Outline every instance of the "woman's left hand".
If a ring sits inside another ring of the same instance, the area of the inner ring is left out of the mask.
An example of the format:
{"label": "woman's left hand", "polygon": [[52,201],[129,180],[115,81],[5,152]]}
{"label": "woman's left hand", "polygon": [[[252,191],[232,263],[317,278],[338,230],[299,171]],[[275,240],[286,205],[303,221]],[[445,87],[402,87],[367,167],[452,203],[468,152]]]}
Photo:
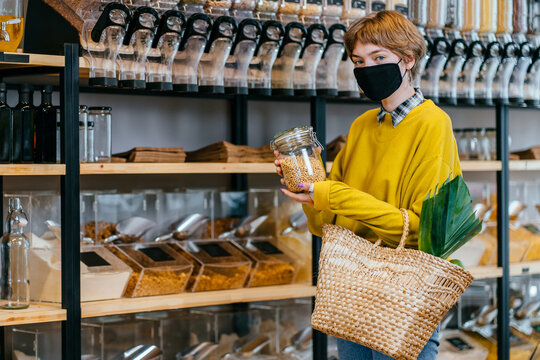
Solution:
{"label": "woman's left hand", "polygon": [[[314,203],[309,193],[294,193],[290,191],[287,189],[281,189],[282,193],[289,197],[290,198],[302,204],[312,206],[315,204]],[[308,192],[312,184],[308,183],[298,183],[297,186]]]}

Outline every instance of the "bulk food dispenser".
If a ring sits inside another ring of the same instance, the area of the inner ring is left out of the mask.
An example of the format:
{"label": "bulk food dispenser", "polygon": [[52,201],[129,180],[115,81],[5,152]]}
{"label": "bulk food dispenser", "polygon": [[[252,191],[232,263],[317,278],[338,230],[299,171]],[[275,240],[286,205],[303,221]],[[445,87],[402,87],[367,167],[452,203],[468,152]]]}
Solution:
{"label": "bulk food dispenser", "polygon": [[436,37],[431,44],[430,53],[430,57],[428,61],[424,72],[421,78],[421,88],[426,97],[431,99],[436,102],[438,102],[439,90],[439,80],[450,51],[450,44],[446,38],[442,37]]}
{"label": "bulk food dispenser", "polygon": [[534,49],[532,48],[531,44],[527,42],[520,43],[518,55],[517,63],[513,70],[510,80],[509,89],[509,98],[510,102],[514,104],[519,106],[524,105],[524,84],[527,73],[532,63],[532,57]]}
{"label": "bulk food dispenser", "polygon": [[425,35],[425,27],[427,23],[427,0],[409,0],[409,7],[408,12],[409,10],[408,17],[418,29],[422,35]]}
{"label": "bulk food dispenser", "polygon": [[173,90],[173,64],[180,45],[183,30],[185,23],[185,17],[179,10],[168,10],[162,16],[148,58],[147,71],[146,77],[147,83],[147,87],[152,90]]}
{"label": "bulk food dispenser", "polygon": [[214,20],[222,16],[229,16],[230,12],[230,9],[232,5],[232,0],[207,0],[204,7],[205,12]]}
{"label": "bulk food dispenser", "polygon": [[285,25],[291,22],[299,22],[299,15],[301,7],[302,7],[301,0],[279,0],[278,16],[278,20]]}
{"label": "bulk food dispenser", "polygon": [[271,80],[272,68],[277,57],[284,34],[284,28],[282,24],[273,20],[269,20],[264,23],[259,41],[253,58],[249,66],[248,82],[250,94],[261,95],[267,96],[271,95]]}
{"label": "bulk food dispenser", "polygon": [[516,66],[520,49],[515,43],[511,41],[504,45],[501,61],[494,78],[492,91],[494,99],[500,100],[504,103],[508,103],[509,99],[509,91],[510,81],[513,71]]}
{"label": "bulk food dispenser", "polygon": [[533,0],[528,0],[528,25],[527,36],[528,40],[532,43],[534,47],[540,47],[540,2]]}
{"label": "bulk food dispenser", "polygon": [[328,37],[328,30],[321,24],[312,24],[307,31],[307,36],[304,47],[295,66],[294,75],[294,90],[296,95],[311,96],[316,96],[316,78],[317,68],[321,59]]}
{"label": "bulk food dispenser", "polygon": [[366,1],[356,0],[344,0],[344,4],[341,19],[341,23],[348,27],[356,20],[366,15]]}
{"label": "bulk food dispenser", "polygon": [[127,26],[131,19],[131,12],[126,6],[120,3],[108,3],[101,12],[100,3],[91,3],[91,6],[85,10],[83,16],[84,22],[81,34],[81,45],[84,50],[83,53],[88,60],[90,65],[89,78],[89,86],[117,86],[116,71],[116,60],[125,35]]}
{"label": "bulk food dispenser", "polygon": [[130,22],[123,40],[123,45],[120,47],[118,60],[119,66],[119,86],[129,88],[145,88],[146,84],[145,80],[146,74],[146,60],[152,44],[159,19],[159,15],[153,8],[147,7],[140,7],[136,9]]}
{"label": "bulk food dispenser", "polygon": [[230,53],[237,27],[237,23],[232,17],[226,16],[221,16],[214,22],[211,34],[206,46],[205,51],[200,60],[198,69],[199,91],[209,93],[224,93],[224,71],[225,63]]}
{"label": "bulk food dispenser", "polygon": [[278,0],[258,0],[256,3],[254,17],[259,20],[262,21],[272,20],[276,20],[276,16],[279,6]]}
{"label": "bulk food dispenser", "polygon": [[260,23],[254,19],[243,19],[238,26],[238,31],[232,46],[231,52],[225,64],[224,81],[226,92],[236,94],[248,94],[248,73],[249,67],[257,47],[257,42],[262,30]]}
{"label": "bulk food dispenser", "polygon": [[386,0],[386,9],[389,10],[394,10],[399,12],[405,16],[407,17],[408,15],[408,1],[404,0]]}
{"label": "bulk food dispenser", "polygon": [[206,15],[201,13],[197,13],[190,16],[186,24],[185,30],[177,53],[173,63],[173,87],[174,91],[191,92],[198,92],[197,76],[199,63],[207,44],[208,37],[212,27],[212,20]]}
{"label": "bulk food dispenser", "polygon": [[455,40],[462,37],[461,32],[464,26],[464,0],[447,0],[447,11],[445,23],[444,33],[447,38],[451,40]]}
{"label": "bulk food dispenser", "polygon": [[[329,37],[321,60],[317,68],[316,80],[317,94],[319,95],[338,96],[338,69],[345,53],[344,40],[344,36],[347,28],[341,24],[334,24],[329,29]],[[351,72],[349,76],[353,77]],[[346,61],[350,61],[347,58]]]}
{"label": "bulk food dispenser", "polygon": [[301,24],[297,22],[291,22],[286,25],[284,39],[281,45],[278,56],[272,69],[271,79],[272,89],[272,94],[277,95],[286,95],[290,96],[294,95],[294,87],[293,82],[295,66],[299,58],[303,48],[307,33],[305,27]]}
{"label": "bulk food dispenser", "polygon": [[3,1],[0,13],[0,52],[15,52],[21,41],[24,33],[23,4],[23,0],[11,0],[9,1]]}
{"label": "bulk food dispenser", "polygon": [[338,96],[343,97],[348,97],[355,98],[360,97],[360,92],[359,87],[355,78],[353,75],[354,71],[354,65],[352,61],[349,57],[347,53],[345,52],[338,66],[337,83],[338,81]]}
{"label": "bulk food dispenser", "polygon": [[[468,104],[474,104],[475,100],[478,75],[484,62],[485,49],[483,43],[477,40],[472,42],[469,46],[466,57],[466,61],[459,76],[457,86],[457,95],[459,103]],[[498,64],[497,58],[494,58],[495,63]]]}
{"label": "bulk food dispenser", "polygon": [[536,107],[540,106],[540,47],[538,47],[534,53],[531,65],[527,74],[524,86],[524,93],[525,101],[527,105]]}
{"label": "bulk food dispenser", "polygon": [[299,17],[301,22],[306,26],[317,23],[321,23],[322,8],[323,10],[322,4],[322,0],[302,0],[302,6],[300,10]]}
{"label": "bulk food dispenser", "polygon": [[178,4],[178,9],[182,11],[186,17],[189,17],[197,13],[204,13],[204,6],[206,2],[206,0],[181,0]]}
{"label": "bulk food dispenser", "polygon": [[[439,82],[439,99],[453,105],[457,104],[458,76],[463,72],[461,71],[466,60],[466,56],[468,48],[467,43],[462,39],[454,39],[452,42],[448,59],[445,65],[444,71],[442,73]],[[474,82],[475,78],[472,78],[469,82],[474,90]]]}
{"label": "bulk food dispenser", "polygon": [[239,22],[245,19],[250,19],[254,17],[253,11],[255,10],[257,0],[233,0],[232,5],[230,12],[233,17]]}
{"label": "bulk food dispenser", "polygon": [[323,4],[321,20],[324,25],[328,28],[333,25],[339,23],[341,18],[343,14],[343,10],[344,6],[343,0],[323,0]]}

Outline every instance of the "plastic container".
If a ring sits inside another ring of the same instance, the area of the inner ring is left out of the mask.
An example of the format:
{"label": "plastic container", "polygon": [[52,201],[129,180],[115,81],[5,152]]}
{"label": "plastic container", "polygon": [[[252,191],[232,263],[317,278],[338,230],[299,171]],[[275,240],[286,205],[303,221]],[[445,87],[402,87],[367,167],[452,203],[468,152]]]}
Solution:
{"label": "plastic container", "polygon": [[427,12],[428,14],[426,27],[434,29],[442,29],[445,25],[446,21],[447,9],[447,0],[428,0],[428,8]]}
{"label": "plastic container", "polygon": [[409,0],[409,19],[418,27],[422,28],[426,26],[427,20],[427,0]]}
{"label": "plastic container", "polygon": [[323,6],[322,4],[322,0],[304,0],[299,14],[303,17],[318,17],[322,15]]}
{"label": "plastic container", "polygon": [[183,292],[186,286],[193,269],[193,265],[183,257],[166,244],[130,244],[106,247],[112,252],[133,270],[129,281],[124,292],[124,297],[134,297],[158,295],[175,294]]}
{"label": "plastic container", "polygon": [[199,273],[198,277],[193,284],[192,291],[202,291],[232,289],[242,288],[250,271],[251,263],[250,259],[242,253],[242,251],[229,241],[202,241],[186,241],[181,244],[182,248],[190,254],[193,262],[194,259],[199,265],[200,269],[195,268],[193,273]]}
{"label": "plastic container", "polygon": [[527,0],[513,0],[513,22],[512,20],[513,27],[513,33],[518,34],[524,34],[527,32],[528,18],[528,7]]}
{"label": "plastic container", "polygon": [[482,0],[481,3],[480,14],[481,12],[481,19],[479,33],[495,33],[497,30],[497,0]]}
{"label": "plastic container", "polygon": [[350,25],[353,21],[362,17],[366,15],[366,1],[360,0],[344,0],[344,5],[342,17],[343,21],[346,25]]}
{"label": "plastic container", "polygon": [[513,0],[498,0],[497,5],[498,3],[497,14],[497,34],[511,34],[513,31]]}
{"label": "plastic container", "polygon": [[278,10],[279,14],[288,15],[297,15],[299,14],[302,7],[302,5],[300,0],[279,0],[279,8]]}
{"label": "plastic container", "polygon": [[[464,0],[464,17],[463,32],[467,33],[472,32],[477,32],[480,28],[480,22],[481,18],[480,11],[480,1],[476,0]],[[486,16],[485,14],[482,16]]]}
{"label": "plastic container", "polygon": [[214,17],[220,16],[224,16],[229,15],[229,11],[232,5],[232,0],[207,0],[205,6],[205,11],[210,15]]}
{"label": "plastic container", "polygon": [[0,52],[15,52],[23,37],[24,31],[23,5],[24,1],[22,0],[4,0],[0,9]]}
{"label": "plastic container", "polygon": [[274,20],[279,8],[279,0],[257,0],[255,10],[257,14],[257,18],[260,20]]}
{"label": "plastic container", "polygon": [[271,238],[262,239],[252,238],[246,239],[237,239],[233,241],[252,259],[252,266],[250,276],[245,286],[250,287],[280,285],[284,285],[293,283],[298,269],[296,262],[278,245],[276,240]]}
{"label": "plastic container", "polygon": [[279,159],[286,185],[290,191],[297,193],[305,191],[297,186],[298,183],[314,183],[326,180],[326,172],[318,148],[324,148],[318,141],[312,127],[305,126],[290,129],[275,135],[271,143],[272,150],[279,150]]}
{"label": "plastic container", "polygon": [[94,143],[93,148],[93,155],[94,157],[92,162],[110,162],[112,153],[112,116],[111,114],[112,108],[103,106],[104,107],[90,107],[89,112],[88,121],[94,123],[93,132]]}

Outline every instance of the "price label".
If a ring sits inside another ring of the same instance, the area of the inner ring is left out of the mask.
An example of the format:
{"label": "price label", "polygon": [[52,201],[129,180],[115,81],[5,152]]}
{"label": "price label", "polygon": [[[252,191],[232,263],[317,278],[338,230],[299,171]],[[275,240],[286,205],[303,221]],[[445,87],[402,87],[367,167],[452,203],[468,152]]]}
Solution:
{"label": "price label", "polygon": [[327,1],[328,5],[339,6],[343,6],[343,0],[329,0]]}
{"label": "price label", "polygon": [[198,246],[212,257],[228,257],[232,256],[231,254],[224,249],[218,244],[203,244]]}
{"label": "price label", "polygon": [[80,253],[80,260],[88,267],[110,266],[110,263],[109,263],[99,255],[95,252],[91,251],[92,252],[84,252]]}
{"label": "price label", "polygon": [[284,254],[280,250],[271,243],[267,241],[253,241],[251,244],[264,254],[269,255]]}
{"label": "price label", "polygon": [[366,1],[360,0],[352,0],[351,8],[352,6],[352,8],[365,10],[366,8]]}
{"label": "price label", "polygon": [[385,10],[386,6],[385,3],[381,2],[373,2],[371,5],[371,10],[374,12]]}
{"label": "price label", "polygon": [[307,0],[308,5],[309,4],[316,5],[322,5],[322,0]]}
{"label": "price label", "polygon": [[451,337],[453,338],[448,338],[447,341],[459,351],[473,350],[472,349],[474,348],[471,346],[462,339],[459,337]]}
{"label": "price label", "polygon": [[395,10],[406,16],[408,16],[408,7],[404,5],[396,5],[395,8]]}
{"label": "price label", "polygon": [[141,249],[138,250],[151,259],[155,262],[157,262],[174,261],[175,259],[170,255],[162,249],[159,247],[150,247]]}

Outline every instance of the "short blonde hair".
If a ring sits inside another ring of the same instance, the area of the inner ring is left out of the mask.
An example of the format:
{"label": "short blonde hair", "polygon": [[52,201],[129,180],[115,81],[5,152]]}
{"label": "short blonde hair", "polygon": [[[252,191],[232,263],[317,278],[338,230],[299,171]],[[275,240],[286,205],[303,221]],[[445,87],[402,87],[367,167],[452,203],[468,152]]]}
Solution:
{"label": "short blonde hair", "polygon": [[423,58],[427,51],[424,38],[423,37],[413,23],[400,13],[396,11],[385,10],[380,12],[372,13],[355,21],[350,27],[345,35],[345,45],[347,52],[350,58],[357,42],[364,43],[369,43],[386,48],[395,53],[405,60],[414,59],[416,63],[411,70],[411,75],[416,76],[419,70],[418,69],[419,60]]}

